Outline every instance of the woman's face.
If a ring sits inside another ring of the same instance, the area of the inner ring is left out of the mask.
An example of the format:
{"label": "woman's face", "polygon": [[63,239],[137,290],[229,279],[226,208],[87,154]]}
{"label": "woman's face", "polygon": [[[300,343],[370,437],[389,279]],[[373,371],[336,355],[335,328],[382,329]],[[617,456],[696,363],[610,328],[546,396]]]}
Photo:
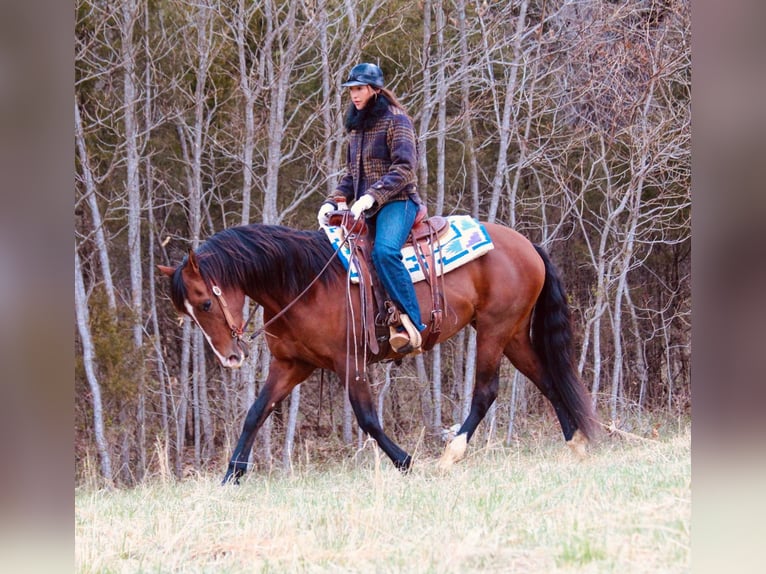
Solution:
{"label": "woman's face", "polygon": [[375,94],[375,90],[370,85],[363,85],[361,86],[351,86],[349,90],[352,102],[358,111],[364,108],[371,97]]}

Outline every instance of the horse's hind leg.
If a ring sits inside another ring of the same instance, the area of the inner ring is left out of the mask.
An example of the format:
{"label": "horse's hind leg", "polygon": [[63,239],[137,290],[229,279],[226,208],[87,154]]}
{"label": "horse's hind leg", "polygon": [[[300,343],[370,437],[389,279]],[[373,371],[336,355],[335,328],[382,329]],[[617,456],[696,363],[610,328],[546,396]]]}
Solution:
{"label": "horse's hind leg", "polygon": [[537,354],[533,348],[527,332],[523,331],[517,334],[504,350],[504,354],[514,365],[520,371],[534,384],[551,403],[558,419],[565,439],[574,452],[580,456],[584,455],[584,444],[588,442],[582,434],[577,432],[577,427],[573,417],[564,403],[558,390],[553,386],[548,378],[543,376],[543,367]]}
{"label": "horse's hind leg", "polygon": [[469,441],[480,423],[497,397],[499,386],[498,370],[501,354],[495,341],[489,340],[483,342],[478,334],[476,362],[477,370],[469,415],[463,423],[456,435],[447,446],[439,462],[439,467],[445,469],[455,462],[463,458]]}
{"label": "horse's hind leg", "polygon": [[295,386],[307,378],[315,367],[303,363],[273,359],[270,364],[268,378],[256,400],[250,408],[244,422],[242,431],[229,463],[228,468],[222,483],[225,484],[231,481],[238,485],[239,478],[247,471],[248,460],[257,431],[276,406],[290,393]]}
{"label": "horse's hind leg", "polygon": [[[396,468],[403,471],[409,470],[411,463],[411,456],[404,451],[387,436],[382,429],[374,403],[369,385],[364,374],[360,372],[355,378],[352,373],[348,376],[354,378],[348,382],[349,398],[360,428],[377,442],[380,447],[392,461]],[[346,378],[341,374],[341,381]]]}

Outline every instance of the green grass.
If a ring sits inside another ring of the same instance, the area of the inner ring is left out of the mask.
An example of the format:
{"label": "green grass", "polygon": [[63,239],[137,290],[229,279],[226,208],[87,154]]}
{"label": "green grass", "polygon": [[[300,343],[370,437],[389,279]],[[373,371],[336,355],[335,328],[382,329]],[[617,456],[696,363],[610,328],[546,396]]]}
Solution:
{"label": "green grass", "polygon": [[688,572],[690,568],[690,431],[653,441],[608,436],[592,449],[587,460],[578,462],[560,440],[523,448],[469,446],[468,457],[446,473],[439,473],[432,459],[418,459],[412,474],[402,477],[376,449],[366,448],[357,464],[348,459],[330,467],[302,467],[292,474],[249,475],[240,487],[219,487],[217,474],[178,482],[155,480],[129,490],[104,490],[84,487],[75,491],[76,571],[81,573],[130,572],[446,572]]}

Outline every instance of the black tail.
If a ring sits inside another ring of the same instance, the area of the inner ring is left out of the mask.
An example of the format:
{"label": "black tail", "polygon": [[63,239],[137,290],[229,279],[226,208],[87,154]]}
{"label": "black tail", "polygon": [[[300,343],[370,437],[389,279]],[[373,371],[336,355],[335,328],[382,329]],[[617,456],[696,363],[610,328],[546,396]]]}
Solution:
{"label": "black tail", "polygon": [[546,252],[536,244],[535,248],[545,264],[545,280],[542,291],[535,305],[532,328],[532,339],[533,345],[543,364],[543,386],[556,389],[564,404],[572,415],[574,424],[589,439],[595,438],[598,426],[589,394],[577,375],[574,363],[570,317],[566,294],[562,280]]}

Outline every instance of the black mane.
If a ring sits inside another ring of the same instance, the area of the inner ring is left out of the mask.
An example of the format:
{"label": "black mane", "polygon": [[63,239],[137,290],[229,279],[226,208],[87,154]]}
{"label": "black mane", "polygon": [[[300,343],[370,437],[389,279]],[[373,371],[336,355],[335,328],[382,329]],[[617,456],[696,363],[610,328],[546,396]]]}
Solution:
{"label": "black mane", "polygon": [[[234,286],[250,286],[262,291],[284,294],[289,297],[296,297],[317,276],[335,251],[323,231],[304,231],[276,225],[253,224],[244,226],[233,227],[219,232],[207,239],[196,251],[202,276],[209,282],[214,282],[224,288]],[[183,310],[183,302],[186,297],[185,287],[181,278],[181,269],[189,262],[186,256],[173,276],[171,294],[175,307]],[[336,256],[329,268],[325,271],[320,280],[326,284],[343,272],[342,264]]]}

